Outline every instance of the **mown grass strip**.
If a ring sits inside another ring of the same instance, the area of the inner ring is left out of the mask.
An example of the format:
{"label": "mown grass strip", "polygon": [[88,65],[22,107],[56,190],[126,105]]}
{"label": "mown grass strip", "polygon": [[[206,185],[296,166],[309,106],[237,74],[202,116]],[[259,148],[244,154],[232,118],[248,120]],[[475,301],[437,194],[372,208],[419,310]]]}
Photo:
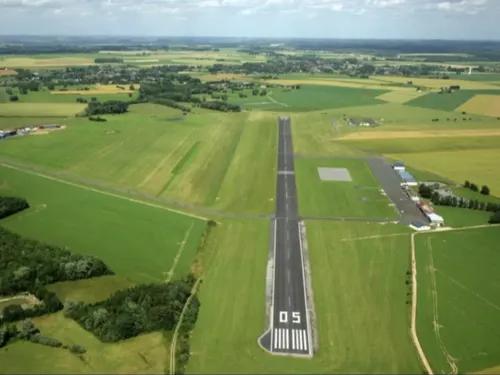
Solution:
{"label": "mown grass strip", "polygon": [[157,196],[161,196],[169,187],[173,182],[175,178],[184,168],[187,164],[195,159],[199,152],[200,141],[194,143],[191,147],[177,163],[172,170],[172,178],[169,179],[156,195]]}

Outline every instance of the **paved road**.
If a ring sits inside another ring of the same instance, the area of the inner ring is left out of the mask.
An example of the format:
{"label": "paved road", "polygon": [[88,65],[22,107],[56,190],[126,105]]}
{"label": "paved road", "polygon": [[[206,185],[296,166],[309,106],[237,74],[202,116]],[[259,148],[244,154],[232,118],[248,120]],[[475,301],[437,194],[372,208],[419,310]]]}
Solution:
{"label": "paved road", "polygon": [[384,159],[373,157],[366,160],[372,171],[380,183],[387,195],[396,206],[401,216],[400,222],[403,224],[409,224],[413,221],[420,221],[426,223],[429,221],[417,207],[415,202],[411,200],[409,196],[405,193],[400,184],[400,178],[388,163]]}
{"label": "paved road", "polygon": [[270,329],[266,337],[261,340],[261,344],[270,352],[279,354],[312,355],[310,324],[308,316],[303,264],[302,247],[299,228],[299,223],[295,177],[292,141],[289,117],[281,116],[279,120],[279,144],[276,201],[276,216],[274,228],[274,269],[272,311]]}

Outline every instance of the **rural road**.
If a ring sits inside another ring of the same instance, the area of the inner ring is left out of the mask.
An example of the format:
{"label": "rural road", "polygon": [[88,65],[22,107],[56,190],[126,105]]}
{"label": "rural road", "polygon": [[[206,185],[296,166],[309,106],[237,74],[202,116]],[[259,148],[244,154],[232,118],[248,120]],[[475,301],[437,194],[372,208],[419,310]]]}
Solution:
{"label": "rural road", "polygon": [[306,292],[302,246],[300,234],[295,176],[293,155],[292,140],[289,117],[281,116],[279,120],[279,139],[276,208],[276,217],[271,235],[274,241],[274,263],[273,290],[270,329],[260,340],[261,345],[270,352],[276,354],[287,354],[312,356],[311,334]]}

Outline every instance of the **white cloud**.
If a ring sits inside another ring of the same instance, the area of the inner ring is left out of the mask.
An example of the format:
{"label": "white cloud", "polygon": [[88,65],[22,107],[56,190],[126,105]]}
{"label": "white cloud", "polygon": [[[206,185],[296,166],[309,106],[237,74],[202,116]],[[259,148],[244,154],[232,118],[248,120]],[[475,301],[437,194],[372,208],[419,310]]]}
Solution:
{"label": "white cloud", "polygon": [[239,14],[248,16],[263,13],[271,14],[276,13],[294,14],[294,13],[306,15],[318,12],[317,15],[322,15],[328,12],[344,12],[350,14],[382,14],[393,9],[401,14],[425,10],[430,10],[446,12],[458,12],[474,14],[481,11],[488,10],[500,4],[500,0],[0,0],[0,23],[8,10],[14,9],[29,12],[39,12],[48,9],[61,9],[60,13],[71,15],[81,15],[82,13],[90,15],[102,15],[108,12],[118,16],[122,12],[128,13],[135,12],[142,14],[152,13],[163,14],[173,17],[190,12],[203,12],[207,9],[211,9],[215,12],[222,14],[226,17],[232,17]]}

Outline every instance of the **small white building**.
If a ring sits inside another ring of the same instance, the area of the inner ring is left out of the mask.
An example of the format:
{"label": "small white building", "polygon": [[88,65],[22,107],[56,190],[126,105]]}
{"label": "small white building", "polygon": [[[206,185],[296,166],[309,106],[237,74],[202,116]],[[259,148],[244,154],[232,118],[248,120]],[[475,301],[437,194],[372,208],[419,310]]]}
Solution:
{"label": "small white building", "polygon": [[425,215],[427,216],[431,223],[431,225],[438,226],[444,226],[444,219],[439,215],[435,213],[429,213]]}
{"label": "small white building", "polygon": [[421,222],[412,222],[409,227],[417,231],[422,231],[429,230],[432,228],[427,224],[425,224]]}

